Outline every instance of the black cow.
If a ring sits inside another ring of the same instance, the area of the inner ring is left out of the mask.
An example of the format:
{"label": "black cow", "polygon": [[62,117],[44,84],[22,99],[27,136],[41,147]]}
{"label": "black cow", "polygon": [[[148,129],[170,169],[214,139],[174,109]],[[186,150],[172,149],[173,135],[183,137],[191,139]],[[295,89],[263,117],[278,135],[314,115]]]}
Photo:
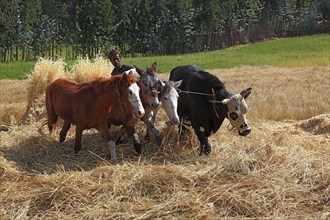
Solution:
{"label": "black cow", "polygon": [[224,85],[216,76],[204,71],[200,67],[188,65],[186,66],[180,66],[175,68],[171,71],[169,80],[174,81],[182,80],[179,90],[178,108],[178,112],[180,119],[182,122],[179,129],[180,133],[186,129],[182,124],[191,125],[193,128],[200,142],[201,148],[201,153],[210,154],[211,150],[211,146],[208,142],[208,137],[214,133],[219,129],[225,118],[229,119],[232,126],[237,128],[239,135],[244,136],[250,133],[251,129],[246,120],[247,106],[245,100],[251,93],[251,88],[246,89],[239,94],[234,94],[227,90]]}

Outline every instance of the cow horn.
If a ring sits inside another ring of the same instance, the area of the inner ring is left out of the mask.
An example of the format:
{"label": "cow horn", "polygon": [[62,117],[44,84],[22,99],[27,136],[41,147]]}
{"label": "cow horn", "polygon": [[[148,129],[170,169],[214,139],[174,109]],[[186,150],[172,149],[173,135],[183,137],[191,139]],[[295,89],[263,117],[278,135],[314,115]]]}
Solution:
{"label": "cow horn", "polygon": [[251,93],[252,88],[250,87],[244,90],[239,94],[243,97],[244,97],[245,100]]}
{"label": "cow horn", "polygon": [[230,102],[230,99],[227,98],[223,100],[222,99],[221,103],[226,105],[227,104]]}

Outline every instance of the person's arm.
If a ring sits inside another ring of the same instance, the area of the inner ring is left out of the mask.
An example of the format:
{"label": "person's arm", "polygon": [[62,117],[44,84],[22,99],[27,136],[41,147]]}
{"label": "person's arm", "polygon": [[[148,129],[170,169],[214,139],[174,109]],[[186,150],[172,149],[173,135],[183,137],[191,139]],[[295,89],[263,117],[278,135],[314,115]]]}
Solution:
{"label": "person's arm", "polygon": [[121,74],[122,73],[126,71],[135,68],[129,65],[123,64],[122,65],[120,69]]}
{"label": "person's arm", "polygon": [[116,75],[120,73],[120,68],[118,71],[118,68],[114,68],[111,73],[111,76]]}

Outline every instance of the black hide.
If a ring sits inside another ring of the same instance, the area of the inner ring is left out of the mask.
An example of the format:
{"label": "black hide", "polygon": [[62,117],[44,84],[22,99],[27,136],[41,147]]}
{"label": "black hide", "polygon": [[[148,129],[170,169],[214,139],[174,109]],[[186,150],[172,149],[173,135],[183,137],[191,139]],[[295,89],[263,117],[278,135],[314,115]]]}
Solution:
{"label": "black hide", "polygon": [[171,71],[169,80],[175,81],[182,80],[181,86],[179,88],[178,113],[180,120],[184,119],[190,121],[193,128],[200,142],[201,148],[201,153],[209,154],[211,151],[211,147],[208,141],[208,137],[219,129],[225,118],[228,110],[227,106],[220,103],[215,104],[210,101],[221,101],[226,98],[230,97],[232,93],[226,89],[223,83],[215,76],[207,72],[203,71],[200,67],[187,65],[189,66],[180,66],[175,68]]}

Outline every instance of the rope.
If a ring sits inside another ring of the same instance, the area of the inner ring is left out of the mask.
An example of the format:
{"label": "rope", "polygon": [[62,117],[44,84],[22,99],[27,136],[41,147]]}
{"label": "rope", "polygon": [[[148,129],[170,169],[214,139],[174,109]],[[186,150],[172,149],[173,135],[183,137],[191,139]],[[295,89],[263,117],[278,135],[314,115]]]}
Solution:
{"label": "rope", "polygon": [[213,98],[213,108],[215,113],[218,119],[219,118],[220,118],[216,109],[215,104],[216,101],[215,96],[214,90],[212,88]]}
{"label": "rope", "polygon": [[177,89],[178,94],[179,93],[194,94],[198,95],[209,96],[213,97],[213,100],[209,100],[209,102],[213,103],[213,108],[216,115],[218,119],[219,117],[220,119],[220,117],[216,109],[215,104],[216,103],[221,103],[221,101],[217,101],[215,97],[215,93],[213,89],[212,90],[212,94],[204,93],[196,92],[188,91]]}
{"label": "rope", "polygon": [[[212,91],[213,94],[202,93],[189,91],[185,91],[183,90],[177,89],[177,92],[180,93],[192,94],[208,96],[213,96],[213,100],[209,100],[209,102],[213,103],[213,108],[215,113],[218,118],[220,118],[216,109],[215,106],[216,103],[221,103],[221,101],[217,101],[215,98],[215,94],[213,88]],[[230,122],[227,126],[228,131],[232,131],[232,130],[237,127],[235,127],[231,125],[231,124]],[[180,127],[182,127],[183,121],[180,122]]]}
{"label": "rope", "polygon": [[194,94],[208,96],[214,96],[212,94],[202,93],[196,92],[188,91],[177,89],[178,94],[179,93]]}
{"label": "rope", "polygon": [[234,128],[238,129],[235,127],[230,123],[228,123],[227,127],[228,131],[232,131]]}

